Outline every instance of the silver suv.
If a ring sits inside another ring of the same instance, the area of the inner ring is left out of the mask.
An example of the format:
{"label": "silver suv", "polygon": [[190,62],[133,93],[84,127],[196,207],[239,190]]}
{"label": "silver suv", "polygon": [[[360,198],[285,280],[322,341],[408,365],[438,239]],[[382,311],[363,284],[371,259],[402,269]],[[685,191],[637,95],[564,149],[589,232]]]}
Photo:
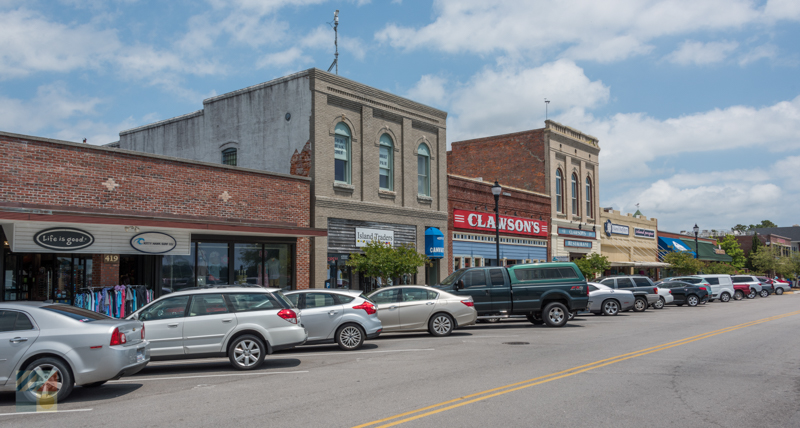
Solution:
{"label": "silver suv", "polygon": [[359,349],[363,344],[364,340],[377,338],[382,331],[382,325],[377,313],[377,306],[358,290],[302,290],[287,292],[286,297],[297,307],[301,310],[304,325],[308,331],[308,340],[305,344],[328,343],[337,343],[341,349],[347,351]]}
{"label": "silver suv", "polygon": [[130,315],[127,319],[135,319],[144,322],[151,348],[151,360],[191,359],[227,356],[234,368],[241,370],[251,370],[260,366],[267,354],[301,345],[307,340],[307,333],[293,304],[276,288],[229,286],[216,286],[209,288],[193,288],[165,295]]}

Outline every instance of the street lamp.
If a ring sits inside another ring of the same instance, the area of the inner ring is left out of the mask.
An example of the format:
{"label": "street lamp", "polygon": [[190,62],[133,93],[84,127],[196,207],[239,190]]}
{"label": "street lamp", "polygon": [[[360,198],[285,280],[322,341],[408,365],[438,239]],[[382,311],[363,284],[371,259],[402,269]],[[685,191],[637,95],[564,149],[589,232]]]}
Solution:
{"label": "street lamp", "polygon": [[496,180],[494,184],[491,188],[492,193],[494,197],[495,203],[495,208],[496,220],[495,224],[496,228],[496,254],[497,266],[500,266],[500,251],[499,228],[499,198],[502,191],[501,187]]}
{"label": "street lamp", "polygon": [[695,247],[696,253],[695,258],[697,259],[699,258],[698,243],[698,238],[699,228],[696,223],[694,227],[693,226],[693,231],[695,235]]}

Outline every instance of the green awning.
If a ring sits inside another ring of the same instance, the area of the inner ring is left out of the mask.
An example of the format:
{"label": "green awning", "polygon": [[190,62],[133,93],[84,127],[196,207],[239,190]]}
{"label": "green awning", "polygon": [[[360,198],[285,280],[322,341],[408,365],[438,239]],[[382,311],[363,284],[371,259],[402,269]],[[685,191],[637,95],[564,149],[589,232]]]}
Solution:
{"label": "green awning", "polygon": [[[699,260],[721,262],[728,263],[732,262],[732,258],[726,254],[715,254],[715,246],[709,242],[699,241],[698,244],[698,256]],[[694,240],[688,239],[681,239],[689,248],[693,249],[695,248],[695,244]]]}

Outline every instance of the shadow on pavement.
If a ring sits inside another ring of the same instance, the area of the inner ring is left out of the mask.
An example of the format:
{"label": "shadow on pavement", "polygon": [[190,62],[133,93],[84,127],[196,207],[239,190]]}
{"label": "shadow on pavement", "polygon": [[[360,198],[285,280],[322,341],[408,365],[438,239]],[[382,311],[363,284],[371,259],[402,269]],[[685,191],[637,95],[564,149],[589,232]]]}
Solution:
{"label": "shadow on pavement", "polygon": [[[112,399],[127,395],[141,388],[141,384],[132,383],[128,384],[105,384],[101,386],[92,388],[87,388],[76,386],[65,402],[66,404],[85,402],[93,402]],[[16,392],[2,392],[0,395],[0,404],[5,405],[16,405]],[[16,411],[14,406],[10,408],[0,408],[0,413],[12,413]]]}
{"label": "shadow on pavement", "polygon": [[[142,371],[135,375],[124,379],[134,382],[137,377],[146,377],[171,374],[203,374],[211,371],[218,372],[246,373],[242,371],[234,369],[227,358],[223,359],[216,359],[199,362],[185,362],[177,361],[161,362],[157,365],[148,365]],[[249,372],[262,372],[296,367],[302,364],[300,360],[293,358],[283,358],[278,354],[273,354],[265,359],[263,364],[258,368]]]}

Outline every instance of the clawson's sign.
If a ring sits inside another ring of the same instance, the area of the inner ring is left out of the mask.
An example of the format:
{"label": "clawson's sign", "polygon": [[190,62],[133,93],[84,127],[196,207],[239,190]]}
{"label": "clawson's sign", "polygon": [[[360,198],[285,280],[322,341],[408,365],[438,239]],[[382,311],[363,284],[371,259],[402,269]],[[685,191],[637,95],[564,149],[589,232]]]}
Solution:
{"label": "clawson's sign", "polygon": [[[506,233],[510,233],[533,236],[547,236],[548,232],[548,227],[545,221],[506,216],[499,216],[499,230]],[[455,209],[454,212],[454,227],[461,229],[479,230],[487,232],[494,232],[496,227],[495,216],[493,213],[485,213]]]}

